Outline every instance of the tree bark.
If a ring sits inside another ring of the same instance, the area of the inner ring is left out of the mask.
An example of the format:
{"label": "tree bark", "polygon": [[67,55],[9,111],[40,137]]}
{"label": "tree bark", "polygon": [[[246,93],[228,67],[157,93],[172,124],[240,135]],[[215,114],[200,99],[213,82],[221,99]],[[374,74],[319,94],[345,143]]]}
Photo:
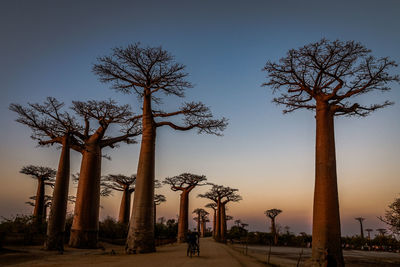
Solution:
{"label": "tree bark", "polygon": [[362,220],[360,220],[360,224],[361,238],[364,239],[363,226]]}
{"label": "tree bark", "polygon": [[44,216],[43,214],[44,210],[44,206],[45,188],[45,183],[43,177],[40,177],[36,180],[38,180],[37,194],[36,195],[34,211],[33,215],[36,222],[36,223],[41,224],[42,224],[44,220],[43,221]]}
{"label": "tree bark", "polygon": [[206,222],[204,219],[201,223],[201,237],[205,237],[206,226]]}
{"label": "tree bark", "polygon": [[119,215],[118,222],[124,224],[128,224],[129,222],[130,211],[131,193],[129,190],[129,187],[125,187],[127,188],[124,188],[123,195],[121,201]]}
{"label": "tree bark", "polygon": [[201,228],[200,223],[201,225],[200,213],[196,214],[198,215],[197,220],[197,229],[198,233],[201,233],[201,229],[199,228]]}
{"label": "tree bark", "polygon": [[141,148],[139,158],[136,185],[134,197],[133,208],[129,228],[126,246],[126,253],[149,253],[155,251],[154,220],[154,199],[155,153],[156,128],[151,109],[151,95],[148,90],[144,97],[143,103],[142,132]]}
{"label": "tree bark", "polygon": [[70,168],[70,141],[68,136],[65,136],[62,141],[62,149],[60,157],[53,195],[49,218],[47,230],[47,234],[46,239],[44,246],[46,250],[63,250],[64,244],[65,221],[67,208],[68,196]]}
{"label": "tree bark", "polygon": [[221,202],[219,198],[217,201],[217,210],[216,223],[215,234],[214,239],[219,242],[221,237],[221,230],[220,232],[221,226]]}
{"label": "tree bark", "polygon": [[276,246],[278,242],[278,238],[276,230],[275,218],[271,218],[271,231],[273,239],[274,246],[275,244]]}
{"label": "tree bark", "polygon": [[213,218],[213,237],[215,240],[216,228],[216,209],[212,210],[214,211]]}
{"label": "tree bark", "polygon": [[225,205],[226,204],[222,203],[219,205],[221,206],[220,219],[220,237],[219,242],[226,243],[226,227],[227,229],[226,222],[226,216]]}
{"label": "tree bark", "polygon": [[312,250],[312,262],[313,266],[326,266],[326,264],[337,264],[334,266],[344,266],[344,263],[341,246],[341,235],[337,181],[335,151],[334,124],[334,115],[327,102],[317,100],[316,119],[316,149],[315,180],[314,202],[313,215]]}
{"label": "tree bark", "polygon": [[69,242],[69,246],[76,248],[97,248],[98,234],[99,209],[100,201],[100,187],[101,165],[101,147],[96,136],[92,136],[86,144],[83,153],[77,194],[75,206],[73,223],[71,229],[71,234]]}
{"label": "tree bark", "polygon": [[188,230],[188,209],[189,205],[188,198],[188,192],[184,191],[183,190],[180,196],[180,207],[178,223],[178,238],[177,238],[179,243],[183,243],[186,242],[186,237]]}

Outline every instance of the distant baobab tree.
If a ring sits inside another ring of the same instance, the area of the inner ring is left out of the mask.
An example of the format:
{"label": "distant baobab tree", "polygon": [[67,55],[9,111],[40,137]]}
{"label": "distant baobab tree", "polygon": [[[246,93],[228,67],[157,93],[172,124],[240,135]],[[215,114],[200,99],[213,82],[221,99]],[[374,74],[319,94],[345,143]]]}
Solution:
{"label": "distant baobab tree", "polygon": [[157,206],[164,202],[166,202],[166,197],[164,195],[160,194],[155,194],[154,197],[154,218],[156,218],[157,210]]}
{"label": "distant baobab tree", "polygon": [[363,225],[363,221],[366,219],[362,217],[358,217],[354,219],[358,221],[359,221],[360,225],[360,232],[361,234],[360,236],[363,240],[364,238],[364,234]]}
{"label": "distant baobab tree", "polygon": [[371,238],[370,233],[374,230],[369,228],[364,231],[367,231],[368,235],[368,239],[370,240]]}
{"label": "distant baobab tree", "polygon": [[378,228],[380,229],[376,229],[376,230],[381,236],[385,236],[385,235],[387,232],[387,230],[382,228]]}
{"label": "distant baobab tree", "polygon": [[48,97],[43,104],[28,104],[26,108],[18,104],[11,104],[9,109],[17,113],[18,117],[16,121],[29,127],[33,132],[32,138],[38,141],[39,145],[43,146],[48,145],[59,144],[62,148],[59,161],[55,184],[53,192],[53,198],[48,222],[46,239],[44,247],[48,250],[63,250],[64,242],[65,223],[67,207],[70,170],[70,148],[77,148],[78,143],[74,135],[78,131],[82,130],[82,127],[78,124],[73,116],[62,110],[64,103],[60,102],[54,98]]}
{"label": "distant baobab tree", "polygon": [[169,185],[173,191],[181,191],[180,198],[180,205],[178,223],[178,242],[182,243],[186,241],[186,235],[188,231],[189,202],[189,193],[197,186],[208,185],[204,182],[208,179],[203,175],[197,175],[189,173],[185,173],[172,177],[168,177],[164,179],[163,183]]}
{"label": "distant baobab tree", "polygon": [[[74,214],[69,243],[69,246],[77,248],[96,248],[97,244],[100,198],[101,170],[102,149],[106,147],[114,148],[118,143],[123,142],[129,144],[136,143],[134,137],[138,136],[141,132],[139,125],[139,121],[133,114],[129,105],[117,105],[114,100],[100,101],[89,100],[88,102],[73,101],[72,109],[84,120],[84,131],[74,133],[80,140],[79,148],[75,149],[82,154],[81,166],[78,185]],[[120,135],[114,137],[106,136],[106,131],[113,125],[117,125],[120,129]]]}
{"label": "distant baobab tree", "polygon": [[42,224],[46,217],[46,214],[44,214],[45,206],[45,185],[53,186],[55,181],[56,170],[48,167],[29,165],[24,167],[19,171],[24,174],[29,175],[37,181],[37,191],[36,195],[33,215],[35,220],[38,224]]}
{"label": "distant baobab tree", "polygon": [[[173,112],[166,112],[153,108],[153,104],[161,103],[160,94],[183,97],[186,88],[191,88],[192,84],[186,80],[188,74],[184,72],[185,66],[175,62],[174,57],[160,47],[141,47],[139,43],[122,48],[114,48],[112,55],[99,58],[98,63],[93,66],[93,71],[100,77],[100,81],[110,83],[115,90],[125,93],[135,93],[142,102],[142,117],[143,133],[137,173],[136,192],[134,198],[134,203],[127,241],[126,253],[145,253],[155,251],[154,226],[150,222],[154,222],[154,185],[156,132],[159,127],[168,126],[175,130],[186,131],[197,127],[199,133],[205,133],[218,135],[225,129],[227,122],[226,118],[214,119],[210,109],[200,102],[192,102],[183,104],[179,109]],[[183,116],[183,125],[178,125],[171,119],[176,116]]]}
{"label": "distant baobab tree", "polygon": [[217,204],[215,203],[209,203],[204,206],[207,208],[211,208],[213,211],[213,226],[212,230],[213,232],[213,236],[215,239],[216,226],[216,222],[217,208]]}
{"label": "distant baobab tree", "polygon": [[122,224],[128,224],[130,215],[131,195],[134,192],[135,188],[136,175],[127,176],[122,174],[110,174],[105,176],[103,182],[105,187],[109,189],[122,192],[122,196],[118,218],[118,222]]}
{"label": "distant baobab tree", "polygon": [[400,235],[400,198],[396,198],[388,207],[388,208],[385,212],[385,213],[384,217],[379,216],[378,219],[379,219],[388,225],[391,232],[396,235]]}
{"label": "distant baobab tree", "polygon": [[219,185],[213,185],[211,189],[207,193],[197,195],[202,198],[206,198],[211,200],[215,202],[217,206],[217,210],[216,223],[214,238],[219,242],[226,242],[226,228],[227,230],[226,223],[227,219],[226,212],[226,207],[227,203],[232,202],[237,202],[241,200],[241,196],[236,193],[239,190],[228,187],[226,187]]}
{"label": "distant baobab tree", "polygon": [[[44,198],[43,213],[43,217],[42,221],[43,223],[46,219],[47,215],[47,208],[51,205],[51,201],[52,197],[48,195],[45,195]],[[32,196],[28,199],[31,200],[24,203],[34,207],[36,206],[36,202],[37,196]]]}
{"label": "distant baobab tree", "polygon": [[274,245],[277,245],[278,241],[278,236],[276,226],[276,222],[275,218],[281,213],[282,213],[282,210],[278,209],[270,209],[264,212],[264,214],[268,217],[270,218],[271,222],[271,232],[273,237]]}
{"label": "distant baobab tree", "polygon": [[374,111],[392,104],[388,101],[378,104],[366,105],[355,102],[355,97],[376,91],[385,92],[391,89],[386,85],[391,82],[399,82],[399,76],[389,74],[388,70],[398,65],[387,57],[377,59],[370,55],[370,51],[361,44],[353,41],[344,42],[323,40],[309,44],[297,49],[291,49],[284,58],[280,59],[279,63],[267,62],[263,70],[268,73],[267,82],[262,86],[270,86],[275,92],[283,88],[281,95],[273,99],[274,102],[285,106],[284,114],[300,109],[315,110],[316,126],[316,142],[315,183],[313,217],[312,261],[314,265],[326,264],[328,258],[334,259],[338,266],[344,266],[341,244],[341,236],[335,152],[334,125],[334,117],[342,115],[363,117]]}
{"label": "distant baobab tree", "polygon": [[201,226],[203,217],[207,216],[208,214],[208,212],[201,208],[196,208],[192,213],[197,215],[197,232],[201,233]]}

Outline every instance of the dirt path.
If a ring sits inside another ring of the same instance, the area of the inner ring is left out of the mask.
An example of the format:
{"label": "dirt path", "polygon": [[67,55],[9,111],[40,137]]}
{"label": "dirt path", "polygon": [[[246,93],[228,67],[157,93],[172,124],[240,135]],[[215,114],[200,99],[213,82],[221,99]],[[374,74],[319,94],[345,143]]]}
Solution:
{"label": "dirt path", "polygon": [[[148,266],[176,267],[180,266],[203,267],[219,267],[223,266],[236,267],[254,267],[267,266],[254,259],[247,257],[225,245],[214,242],[211,238],[207,238],[200,241],[200,256],[195,256],[191,258],[186,256],[186,244],[178,244],[168,245],[157,248],[157,252],[149,254],[127,255],[123,253],[123,247],[119,246],[106,246],[105,251],[99,250],[87,250],[67,249],[63,255],[58,255],[53,252],[42,251],[37,247],[23,248],[27,251],[24,253],[15,253],[0,255],[0,266],[58,266],[107,266],[135,266],[139,267]],[[111,250],[115,251],[116,255],[111,255]]]}

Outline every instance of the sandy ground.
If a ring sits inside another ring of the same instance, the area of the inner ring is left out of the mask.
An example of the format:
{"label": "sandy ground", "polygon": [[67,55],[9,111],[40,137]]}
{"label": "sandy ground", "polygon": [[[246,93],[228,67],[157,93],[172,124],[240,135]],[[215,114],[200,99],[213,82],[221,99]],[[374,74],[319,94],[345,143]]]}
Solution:
{"label": "sandy ground", "polygon": [[[211,238],[200,239],[200,256],[187,257],[186,252],[187,244],[175,244],[158,247],[156,253],[147,254],[129,255],[124,254],[123,246],[104,244],[106,250],[83,250],[67,248],[63,255],[53,252],[42,251],[40,247],[18,247],[8,248],[15,250],[0,254],[0,266],[77,266],[136,266],[140,267],[151,266],[174,267],[178,266],[205,267],[220,267],[224,266],[235,267],[241,267],[245,266],[254,267],[266,266],[265,263],[261,263],[257,259],[246,256],[228,246],[214,242]],[[115,251],[116,255],[111,255],[111,250]]]}
{"label": "sandy ground", "polygon": [[[343,250],[346,266],[355,267],[361,267],[384,266],[391,267],[400,266],[400,254],[396,253],[371,251],[347,250]],[[290,247],[271,247],[270,263],[279,266],[286,267],[297,266],[297,262],[299,262],[299,266],[304,266],[307,259],[311,257],[311,249]],[[248,246],[247,250],[247,255],[262,262],[267,262],[269,247],[263,246]],[[241,245],[232,246],[235,250],[244,254],[246,253],[245,247]],[[303,254],[299,257],[301,252]]]}

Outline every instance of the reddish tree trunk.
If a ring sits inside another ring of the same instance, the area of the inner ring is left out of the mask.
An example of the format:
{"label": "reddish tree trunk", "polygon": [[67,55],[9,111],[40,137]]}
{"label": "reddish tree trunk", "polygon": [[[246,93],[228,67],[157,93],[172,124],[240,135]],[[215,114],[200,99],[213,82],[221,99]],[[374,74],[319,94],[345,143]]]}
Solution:
{"label": "reddish tree trunk", "polygon": [[329,262],[335,261],[337,266],[344,266],[344,263],[341,246],[341,235],[337,181],[335,151],[334,126],[334,116],[328,104],[321,101],[317,101],[316,118],[316,153],[315,176],[314,206],[313,211],[312,254],[312,264],[315,266],[325,266]]}
{"label": "reddish tree trunk", "polygon": [[92,136],[85,145],[85,149],[82,154],[82,160],[78,188],[75,206],[73,223],[71,229],[71,234],[69,244],[71,247],[80,248],[97,248],[98,234],[99,208],[100,202],[100,187],[101,165],[101,148],[96,137]]}
{"label": "reddish tree trunk", "polygon": [[124,188],[123,195],[121,200],[120,209],[119,213],[118,222],[124,224],[128,224],[129,222],[130,211],[131,193],[129,190],[129,187],[125,187],[127,188]]}
{"label": "reddish tree trunk", "polygon": [[220,219],[220,237],[219,242],[221,242],[225,243],[226,241],[226,217],[225,204],[221,203],[220,206],[221,206]]}
{"label": "reddish tree trunk", "polygon": [[212,210],[214,211],[213,218],[213,238],[215,238],[216,234],[216,209]]}
{"label": "reddish tree trunk", "polygon": [[44,215],[43,216],[44,208],[45,186],[45,183],[43,177],[40,177],[36,180],[38,180],[37,194],[36,195],[34,211],[33,215],[35,219],[35,220],[38,224],[42,224]]}
{"label": "reddish tree trunk", "polygon": [[133,206],[126,246],[126,253],[147,253],[155,251],[154,220],[154,199],[155,153],[156,127],[152,116],[151,103],[151,95],[147,91],[143,101],[142,134],[141,147],[140,151],[136,183]]}
{"label": "reddish tree trunk", "polygon": [[202,221],[201,226],[201,237],[205,237],[206,225],[206,221]]}
{"label": "reddish tree trunk", "polygon": [[189,204],[188,199],[188,193],[185,191],[183,191],[180,196],[180,208],[178,222],[178,238],[177,238],[179,243],[183,243],[186,242],[186,235],[188,231],[188,208]]}
{"label": "reddish tree trunk", "polygon": [[201,233],[201,225],[200,227],[201,222],[200,217],[200,213],[198,213],[197,216],[197,232],[200,233]]}
{"label": "reddish tree trunk", "polygon": [[64,137],[62,143],[62,151],[60,157],[53,195],[48,224],[47,231],[47,235],[45,243],[45,249],[50,250],[63,250],[64,241],[65,223],[67,207],[68,197],[68,193],[70,169],[70,148],[69,137]]}
{"label": "reddish tree trunk", "polygon": [[219,199],[217,202],[217,211],[216,222],[215,235],[214,237],[216,241],[220,241],[221,235],[221,230],[220,232],[221,226],[221,202]]}

